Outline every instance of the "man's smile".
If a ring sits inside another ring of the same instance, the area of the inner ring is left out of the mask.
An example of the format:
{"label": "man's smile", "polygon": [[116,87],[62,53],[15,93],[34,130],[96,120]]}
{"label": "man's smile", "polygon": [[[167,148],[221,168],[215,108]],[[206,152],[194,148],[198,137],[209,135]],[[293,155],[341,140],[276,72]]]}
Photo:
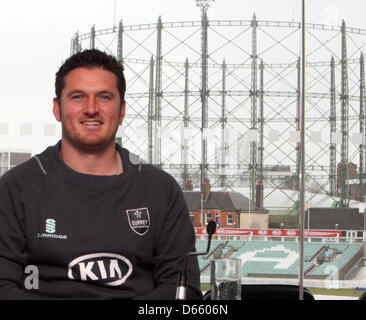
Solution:
{"label": "man's smile", "polygon": [[82,121],[81,124],[91,126],[99,126],[103,124],[102,122],[98,121]]}

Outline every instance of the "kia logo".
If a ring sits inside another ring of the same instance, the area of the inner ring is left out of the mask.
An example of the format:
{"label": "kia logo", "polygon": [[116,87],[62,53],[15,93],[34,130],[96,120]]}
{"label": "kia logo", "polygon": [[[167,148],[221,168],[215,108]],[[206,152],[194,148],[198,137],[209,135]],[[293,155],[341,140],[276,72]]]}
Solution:
{"label": "kia logo", "polygon": [[125,257],[121,255],[110,253],[96,253],[92,254],[87,254],[79,257],[71,261],[68,266],[68,277],[73,280],[77,279],[84,281],[97,281],[106,285],[113,286],[117,286],[123,284],[131,274],[133,269],[131,262]]}
{"label": "kia logo", "polygon": [[292,236],[296,235],[296,232],[294,231],[287,231],[286,234],[290,236],[292,235]]}
{"label": "kia logo", "polygon": [[272,234],[275,235],[281,235],[282,233],[282,231],[272,231]]}

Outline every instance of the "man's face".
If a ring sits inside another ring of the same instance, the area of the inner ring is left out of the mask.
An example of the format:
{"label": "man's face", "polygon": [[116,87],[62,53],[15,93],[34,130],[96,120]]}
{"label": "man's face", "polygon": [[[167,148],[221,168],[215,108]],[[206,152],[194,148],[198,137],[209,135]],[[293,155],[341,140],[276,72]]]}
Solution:
{"label": "man's face", "polygon": [[117,88],[117,77],[112,72],[99,68],[88,69],[88,68],[81,67],[72,70],[64,78],[65,85],[61,94],[60,103],[55,97],[54,102],[53,112],[56,119],[62,123],[62,137],[64,142],[70,144],[77,149],[90,150],[96,150],[109,146],[114,145],[115,137],[118,127],[122,123],[125,112],[125,103],[121,105],[119,92]]}

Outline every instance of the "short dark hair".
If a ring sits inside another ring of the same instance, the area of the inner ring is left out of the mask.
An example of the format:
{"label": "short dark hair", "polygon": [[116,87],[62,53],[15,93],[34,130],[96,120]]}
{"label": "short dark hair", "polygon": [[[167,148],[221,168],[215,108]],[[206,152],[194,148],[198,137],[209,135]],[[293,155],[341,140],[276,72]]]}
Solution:
{"label": "short dark hair", "polygon": [[74,69],[81,67],[90,68],[102,68],[115,74],[117,78],[117,87],[120,95],[121,105],[124,101],[126,87],[126,83],[124,75],[124,69],[121,63],[113,56],[99,50],[95,49],[88,49],[77,53],[71,56],[65,61],[56,74],[55,87],[55,91],[57,100],[61,103],[61,94],[63,89],[65,85],[64,78],[68,73]]}

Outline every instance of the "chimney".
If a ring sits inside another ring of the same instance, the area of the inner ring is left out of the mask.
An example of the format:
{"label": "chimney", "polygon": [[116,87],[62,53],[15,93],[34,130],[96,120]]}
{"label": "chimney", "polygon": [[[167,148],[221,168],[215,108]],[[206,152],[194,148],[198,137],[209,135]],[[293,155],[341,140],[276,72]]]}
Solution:
{"label": "chimney", "polygon": [[205,177],[202,190],[203,194],[203,201],[206,202],[208,198],[210,193],[211,187],[209,180],[206,178]]}
{"label": "chimney", "polygon": [[193,184],[192,180],[188,180],[186,183],[186,185],[185,189],[189,191],[192,191],[193,189]]}
{"label": "chimney", "polygon": [[256,207],[262,209],[263,207],[263,185],[262,181],[258,181],[256,188]]}

